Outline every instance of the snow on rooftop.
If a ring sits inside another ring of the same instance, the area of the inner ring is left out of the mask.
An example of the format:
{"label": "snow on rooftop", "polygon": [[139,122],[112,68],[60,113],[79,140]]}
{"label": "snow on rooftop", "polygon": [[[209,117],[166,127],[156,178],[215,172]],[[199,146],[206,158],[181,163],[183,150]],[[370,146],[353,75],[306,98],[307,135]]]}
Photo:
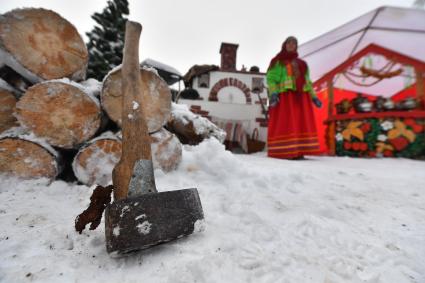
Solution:
{"label": "snow on rooftop", "polygon": [[148,58],[141,62],[141,65],[145,65],[153,67],[157,69],[163,70],[169,73],[177,75],[182,78],[182,74],[176,69],[175,68],[160,62],[154,60],[149,58]]}

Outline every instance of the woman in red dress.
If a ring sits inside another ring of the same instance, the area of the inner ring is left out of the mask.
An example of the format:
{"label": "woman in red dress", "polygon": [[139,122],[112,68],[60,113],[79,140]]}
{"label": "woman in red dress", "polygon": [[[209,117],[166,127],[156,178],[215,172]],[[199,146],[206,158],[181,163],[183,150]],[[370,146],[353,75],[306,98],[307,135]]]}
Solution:
{"label": "woman in red dress", "polygon": [[269,113],[268,136],[268,156],[272,157],[288,159],[303,159],[304,155],[313,155],[319,153],[319,144],[312,105],[313,103],[320,108],[321,104],[314,91],[310,77],[308,67],[306,62],[298,58],[297,47],[297,39],[294,37],[288,37],[282,45],[282,49],[271,61],[267,73],[267,80],[269,91]]}

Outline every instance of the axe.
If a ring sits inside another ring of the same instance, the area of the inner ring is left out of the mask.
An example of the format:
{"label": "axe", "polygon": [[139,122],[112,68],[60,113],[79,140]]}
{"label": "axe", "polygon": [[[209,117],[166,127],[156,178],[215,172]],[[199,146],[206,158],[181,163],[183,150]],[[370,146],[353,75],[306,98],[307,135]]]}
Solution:
{"label": "axe", "polygon": [[122,92],[123,96],[122,109],[122,157],[113,170],[113,185],[114,201],[105,208],[105,231],[107,252],[113,255],[124,255],[191,234],[202,221],[204,217],[200,199],[196,188],[159,192],[156,188],[151,153],[151,147],[147,124],[143,109],[150,105],[141,105],[141,107],[135,107],[137,101],[147,101],[142,98],[153,93],[148,81],[140,73],[138,52],[140,35],[142,27],[139,23],[127,21],[126,26],[125,40],[122,69]]}

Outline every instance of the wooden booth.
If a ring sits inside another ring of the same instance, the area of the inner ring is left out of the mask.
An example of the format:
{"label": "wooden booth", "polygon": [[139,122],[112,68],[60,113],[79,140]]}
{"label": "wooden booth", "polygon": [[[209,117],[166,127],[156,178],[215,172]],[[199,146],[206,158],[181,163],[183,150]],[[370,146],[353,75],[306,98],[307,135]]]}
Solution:
{"label": "wooden booth", "polygon": [[[326,127],[325,138],[328,149],[330,155],[362,157],[396,157],[419,158],[425,157],[425,90],[424,85],[425,63],[421,61],[388,49],[375,44],[370,44],[316,81],[315,86],[326,90],[320,94],[327,103],[327,117],[324,122]],[[338,88],[334,85],[338,79]],[[342,88],[346,85],[347,89]]]}
{"label": "wooden booth", "polygon": [[386,156],[421,158],[425,156],[424,127],[425,114],[424,105],[425,41],[425,10],[421,9],[382,6],[368,12],[301,45],[298,50],[299,56],[308,63],[311,77],[316,91],[324,106],[320,109],[315,109],[316,124],[321,151],[332,155],[363,157]]}

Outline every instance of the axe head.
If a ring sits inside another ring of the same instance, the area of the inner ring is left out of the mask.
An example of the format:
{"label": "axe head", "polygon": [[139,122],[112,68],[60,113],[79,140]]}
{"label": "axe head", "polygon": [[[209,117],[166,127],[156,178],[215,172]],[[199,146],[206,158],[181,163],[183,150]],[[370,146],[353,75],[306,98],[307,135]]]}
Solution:
{"label": "axe head", "polygon": [[204,216],[197,188],[188,189],[155,193],[145,194],[116,201],[108,205],[105,212],[105,226],[106,244],[107,252],[113,255],[122,256],[185,236],[194,232],[202,222]]}

